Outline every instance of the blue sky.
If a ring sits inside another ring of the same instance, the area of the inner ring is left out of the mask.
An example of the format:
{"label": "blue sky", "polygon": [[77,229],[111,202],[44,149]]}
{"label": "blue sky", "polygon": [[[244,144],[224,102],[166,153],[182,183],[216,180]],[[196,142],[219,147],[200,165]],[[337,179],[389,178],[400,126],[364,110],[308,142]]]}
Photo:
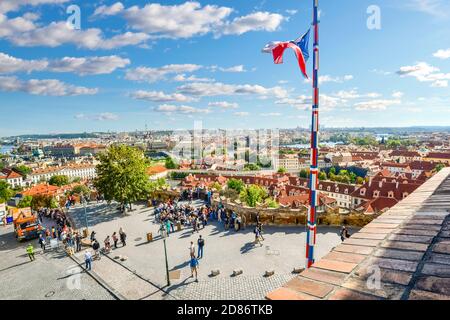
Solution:
{"label": "blue sky", "polygon": [[[311,22],[312,0],[254,1],[162,1],[158,2],[131,0],[116,1],[46,0],[1,0],[0,5],[0,109],[1,115],[0,136],[18,134],[93,131],[128,131],[148,129],[191,129],[195,120],[202,120],[205,128],[288,128],[309,126],[311,84],[302,78],[292,52],[286,52],[284,65],[274,65],[270,55],[261,53],[262,47],[269,42],[295,39],[307,30]],[[450,3],[445,0],[321,0],[321,123],[328,127],[442,125],[450,125]],[[68,28],[66,10],[71,4],[81,8],[81,30]],[[381,14],[381,29],[369,31],[367,7],[377,4]],[[309,74],[312,67],[311,59],[308,63]]]}

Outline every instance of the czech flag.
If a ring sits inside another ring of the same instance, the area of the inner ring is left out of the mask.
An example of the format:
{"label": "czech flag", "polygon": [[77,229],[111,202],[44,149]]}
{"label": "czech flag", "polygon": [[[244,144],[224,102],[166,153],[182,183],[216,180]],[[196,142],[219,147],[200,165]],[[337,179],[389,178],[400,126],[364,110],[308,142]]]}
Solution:
{"label": "czech flag", "polygon": [[310,30],[308,30],[304,35],[297,39],[293,41],[283,42],[271,42],[265,46],[262,50],[263,53],[272,53],[274,60],[275,64],[283,64],[283,55],[286,49],[289,48],[293,49],[295,53],[300,69],[305,78],[309,78],[306,71],[306,63],[309,58],[309,52],[308,48],[309,44]]}

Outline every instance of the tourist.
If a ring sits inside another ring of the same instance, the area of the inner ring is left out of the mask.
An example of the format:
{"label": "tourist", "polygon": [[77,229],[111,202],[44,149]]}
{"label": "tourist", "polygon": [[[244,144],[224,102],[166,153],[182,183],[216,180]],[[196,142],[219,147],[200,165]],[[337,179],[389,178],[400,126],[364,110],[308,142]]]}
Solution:
{"label": "tourist", "polygon": [[192,256],[190,262],[191,273],[191,277],[194,277],[194,273],[195,275],[195,282],[198,282],[198,269],[199,263],[197,259],[197,258],[194,257],[196,256]]}
{"label": "tourist", "polygon": [[257,226],[257,227],[259,231],[259,235],[262,241],[263,241],[265,240],[263,236],[262,235],[263,231],[262,230],[262,225],[260,222]]}
{"label": "tourist", "polygon": [[116,248],[117,250],[117,246],[118,240],[117,233],[115,232],[113,232],[112,238],[113,240],[115,250]]}
{"label": "tourist", "polygon": [[88,250],[86,250],[84,255],[85,259],[85,269],[87,270],[91,270],[92,260],[92,255],[90,251]]}
{"label": "tourist", "polygon": [[93,242],[95,239],[96,232],[94,231],[92,231],[90,237],[91,242]]}
{"label": "tourist", "polygon": [[108,235],[104,241],[105,249],[105,253],[109,253],[111,250],[110,236]]}
{"label": "tourist", "polygon": [[257,225],[254,230],[255,236],[255,245],[258,244],[261,246],[262,246],[262,243],[260,241],[260,231]]}
{"label": "tourist", "polygon": [[94,251],[95,255],[95,259],[96,257],[99,261],[101,258],[100,253],[99,249],[100,251],[100,245],[98,241],[94,239],[94,242],[92,243],[92,247]]}
{"label": "tourist", "polygon": [[198,248],[198,252],[197,256],[199,259],[204,257],[203,256],[205,242],[201,235],[200,234],[198,241],[197,240]]}
{"label": "tourist", "polygon": [[126,246],[126,234],[123,229],[122,226],[119,231],[119,234],[121,242],[123,247]]}
{"label": "tourist", "polygon": [[34,261],[35,259],[34,252],[34,248],[32,244],[31,243],[27,246],[26,251],[27,253],[30,260],[30,261]]}
{"label": "tourist", "polygon": [[45,251],[45,241],[46,241],[44,236],[41,232],[39,235],[39,239],[38,241],[42,250]]}
{"label": "tourist", "polygon": [[75,235],[76,253],[77,252],[81,251],[81,236],[79,232],[78,231]]}
{"label": "tourist", "polygon": [[192,257],[190,258],[195,257],[195,246],[193,242],[194,241],[191,241],[190,248],[189,247],[190,253],[190,257]]}
{"label": "tourist", "polygon": [[345,239],[350,237],[350,235],[346,226],[342,226],[342,228],[340,232],[341,241],[344,241]]}

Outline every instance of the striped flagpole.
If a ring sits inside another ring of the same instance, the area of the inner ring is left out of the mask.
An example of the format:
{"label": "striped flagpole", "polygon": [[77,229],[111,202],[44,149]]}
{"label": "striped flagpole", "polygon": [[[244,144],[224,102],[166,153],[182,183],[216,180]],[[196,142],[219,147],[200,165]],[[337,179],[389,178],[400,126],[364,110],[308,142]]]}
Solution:
{"label": "striped flagpole", "polygon": [[318,168],[318,158],[319,154],[318,150],[319,118],[319,85],[318,81],[319,63],[319,32],[318,9],[319,0],[313,0],[313,4],[314,8],[313,13],[314,43],[313,68],[313,97],[312,114],[311,137],[311,160],[309,186],[310,191],[309,202],[309,207],[307,221],[306,257],[307,261],[306,268],[309,268],[314,262],[314,249],[316,241],[317,224],[316,223],[316,215],[318,196],[317,190],[319,169]]}

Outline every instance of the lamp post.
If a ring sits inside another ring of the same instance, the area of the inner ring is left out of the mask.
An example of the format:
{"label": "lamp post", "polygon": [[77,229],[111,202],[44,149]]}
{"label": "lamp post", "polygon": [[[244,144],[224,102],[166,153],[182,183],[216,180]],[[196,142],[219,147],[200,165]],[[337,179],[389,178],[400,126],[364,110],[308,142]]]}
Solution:
{"label": "lamp post", "polygon": [[172,284],[170,282],[169,271],[168,261],[167,252],[167,248],[166,244],[167,232],[163,224],[161,224],[160,233],[163,240],[164,245],[165,261],[166,271],[167,285],[168,287]]}
{"label": "lamp post", "polygon": [[88,226],[87,211],[87,207],[86,202],[84,197],[84,193],[82,193],[81,196],[81,201],[83,202],[84,210],[85,223],[87,232],[88,232]]}

